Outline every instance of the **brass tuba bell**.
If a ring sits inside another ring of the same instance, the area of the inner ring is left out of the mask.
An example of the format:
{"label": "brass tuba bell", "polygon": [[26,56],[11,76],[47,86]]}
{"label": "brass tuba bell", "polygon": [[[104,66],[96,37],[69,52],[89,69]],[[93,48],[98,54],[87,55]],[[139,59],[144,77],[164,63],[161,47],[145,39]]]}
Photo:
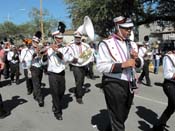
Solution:
{"label": "brass tuba bell", "polygon": [[84,21],[83,25],[79,26],[79,27],[76,32],[78,32],[83,35],[87,35],[91,41],[94,41],[95,36],[94,33],[94,29],[91,19],[87,16],[84,17]]}

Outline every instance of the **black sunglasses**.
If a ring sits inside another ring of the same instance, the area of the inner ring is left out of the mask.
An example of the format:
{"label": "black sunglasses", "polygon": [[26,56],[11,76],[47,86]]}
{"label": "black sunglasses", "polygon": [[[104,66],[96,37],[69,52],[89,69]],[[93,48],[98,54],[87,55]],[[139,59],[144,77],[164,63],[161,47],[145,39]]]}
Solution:
{"label": "black sunglasses", "polygon": [[124,27],[118,26],[122,29],[127,30],[132,30],[134,28],[132,27]]}

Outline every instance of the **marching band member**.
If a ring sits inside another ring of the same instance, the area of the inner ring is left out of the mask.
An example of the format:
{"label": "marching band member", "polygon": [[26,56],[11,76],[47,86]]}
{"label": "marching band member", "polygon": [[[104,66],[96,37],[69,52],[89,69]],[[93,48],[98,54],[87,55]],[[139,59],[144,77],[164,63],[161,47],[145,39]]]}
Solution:
{"label": "marching band member", "polygon": [[88,71],[87,75],[90,79],[95,80],[94,74],[93,67],[95,60],[95,54],[94,43],[92,42],[88,43],[90,44],[91,49],[93,53],[93,58],[92,56],[91,60],[87,66],[88,67]]}
{"label": "marching band member", "polygon": [[[1,94],[0,95],[0,119],[2,119],[9,115],[10,113],[10,112],[5,110],[4,107],[4,106]],[[0,57],[0,71],[4,69],[4,63]]]}
{"label": "marching band member", "polygon": [[163,59],[163,75],[164,77],[163,90],[166,95],[168,99],[168,103],[167,107],[162,114],[159,119],[156,125],[153,126],[153,131],[165,131],[166,124],[167,122],[173,114],[175,111],[175,49],[174,47],[173,51],[168,51],[170,52],[166,53]]}
{"label": "marching band member", "polygon": [[33,89],[33,95],[34,99],[38,102],[39,107],[43,107],[44,105],[44,101],[41,88],[41,83],[43,75],[43,70],[42,66],[45,64],[48,64],[43,61],[44,57],[44,56],[42,57],[40,53],[40,49],[39,46],[41,35],[42,35],[40,31],[37,31],[35,35],[34,37],[33,35],[32,42],[32,47],[34,48],[34,52],[32,56],[31,69],[30,67],[32,79]]}
{"label": "marching band member", "polygon": [[52,110],[56,119],[58,120],[62,120],[63,119],[62,114],[62,104],[61,106],[62,99],[64,95],[66,87],[65,86],[65,62],[67,58],[66,57],[67,48],[63,46],[63,37],[62,33],[65,33],[58,30],[58,31],[53,32],[52,35],[55,42],[56,43],[51,44],[47,51],[48,59],[48,67],[47,71],[48,71],[49,84],[52,97]]}
{"label": "marching band member", "polygon": [[10,50],[11,46],[11,43],[8,41],[7,40],[5,37],[4,44],[4,52],[5,50],[4,57],[4,61],[5,65],[3,70],[4,78],[7,79],[9,78],[10,72],[10,67],[9,62],[7,58],[7,55]]}
{"label": "marching band member", "polygon": [[23,71],[24,69],[24,74],[26,82],[27,93],[28,95],[32,94],[33,90],[33,86],[32,81],[30,67],[31,67],[34,51],[34,49],[32,47],[32,39],[25,39],[24,42],[26,45],[26,47],[25,47],[21,50],[20,61],[22,65]]}
{"label": "marching band member", "polygon": [[[139,57],[138,56],[138,51],[136,43],[133,42],[129,40],[129,36],[131,35],[131,31],[134,25],[133,24],[130,18],[122,17],[124,16],[120,16],[115,18],[114,17],[114,21],[116,32],[113,34],[107,39],[100,42],[99,45],[99,55],[97,58],[97,69],[101,72],[103,73],[102,84],[102,88],[104,92],[105,97],[107,106],[111,120],[111,124],[112,131],[123,131],[125,130],[125,126],[124,124],[128,116],[132,103],[134,95],[134,91],[137,87],[135,79],[135,67],[139,67],[143,64],[143,60]],[[107,129],[107,131],[110,131],[111,129]]]}
{"label": "marching band member", "polygon": [[8,53],[7,56],[7,60],[8,60],[10,64],[10,69],[11,73],[10,76],[11,78],[10,85],[13,81],[14,83],[14,76],[16,76],[16,81],[15,82],[18,86],[19,82],[19,74],[20,76],[19,71],[20,73],[19,69],[20,71],[19,65],[20,61],[19,58],[19,54],[17,48],[17,46],[16,48],[13,44],[11,47],[11,49]]}
{"label": "marching band member", "polygon": [[145,77],[146,79],[146,84],[147,86],[151,86],[151,83],[149,75],[149,65],[152,58],[151,59],[152,53],[152,52],[148,50],[150,50],[149,45],[149,38],[150,37],[146,36],[144,38],[144,46],[140,47],[139,50],[139,57],[140,55],[143,59],[144,57],[144,63],[143,67],[142,72],[138,79],[138,83],[142,83],[143,78]]}
{"label": "marching band member", "polygon": [[85,66],[81,66],[82,62],[83,64],[83,59],[81,58],[79,58],[83,51],[84,51],[88,48],[90,48],[90,46],[89,45],[85,46],[81,40],[82,35],[78,32],[75,32],[74,37],[74,41],[69,46],[69,53],[72,57],[71,56],[69,60],[71,63],[70,62],[71,66],[71,70],[73,71],[73,73],[75,80],[76,87],[75,92],[76,100],[79,104],[83,104],[83,102],[82,98],[84,94],[83,88],[85,76]]}
{"label": "marching band member", "polygon": [[[5,65],[4,64],[3,59],[4,61],[4,56],[5,52],[3,48],[3,45],[0,45],[0,56],[1,64]],[[4,66],[0,71],[0,79],[1,81],[1,76],[3,73]],[[0,67],[1,66],[3,65],[0,65]]]}

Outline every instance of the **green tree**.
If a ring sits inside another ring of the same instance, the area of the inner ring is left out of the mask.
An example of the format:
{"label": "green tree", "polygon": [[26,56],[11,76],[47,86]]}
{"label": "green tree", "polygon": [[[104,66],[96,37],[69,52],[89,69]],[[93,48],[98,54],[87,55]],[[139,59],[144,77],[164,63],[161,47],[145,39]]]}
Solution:
{"label": "green tree", "polygon": [[[51,15],[50,15],[48,10],[44,9],[42,14],[43,20],[44,32],[46,37],[48,36],[49,32],[53,31],[54,29],[58,27],[58,20],[56,19]],[[31,24],[34,26],[31,26],[36,28],[33,28],[33,35],[36,31],[40,30],[40,19],[41,21],[40,17],[41,18],[40,14],[40,10],[36,8],[31,8],[33,9],[29,12],[29,16],[31,19]]]}
{"label": "green tree", "polygon": [[[95,31],[97,34],[103,37],[105,37],[110,34],[113,30],[113,18],[119,15],[131,15],[131,8],[133,8],[133,0],[128,0],[127,4],[126,1],[127,0],[84,0],[65,0],[66,2],[69,6],[69,10],[70,16],[72,20],[72,24],[74,25],[74,29],[77,29],[83,22],[83,20],[84,16],[88,15],[91,19],[94,25]],[[120,11],[123,10],[122,12]],[[123,4],[124,2],[125,4]],[[121,6],[122,5],[124,6]]]}
{"label": "green tree", "polygon": [[[175,14],[173,13],[175,9],[175,0],[166,0],[168,1],[160,0],[65,0],[69,7],[68,8],[72,22],[73,26],[74,24],[74,29],[75,29],[83,23],[83,20],[84,16],[88,15],[91,19],[94,25],[95,31],[99,36],[105,37],[109,35],[113,30],[113,18],[120,15],[129,16],[132,18],[136,26],[136,30],[137,34],[137,27],[144,24],[148,25],[153,22],[158,20],[163,21],[175,21]],[[166,13],[163,12],[166,11]]]}
{"label": "green tree", "polygon": [[13,36],[16,32],[18,29],[18,27],[14,24],[11,22],[7,22],[9,21],[5,22],[3,22],[5,23],[0,25],[0,30],[1,34],[0,32],[1,36],[2,37],[7,36],[8,37]]}
{"label": "green tree", "polygon": [[[7,21],[1,24],[0,25],[0,40],[1,40],[5,37],[10,38],[14,38],[18,39],[25,38],[30,38],[34,35],[36,31],[40,30],[40,13],[39,9],[35,8],[32,8],[28,15],[31,19],[31,20],[26,22],[26,23],[19,25],[15,25],[14,23]],[[54,30],[56,30],[58,28],[58,24],[59,20],[58,20],[51,15],[50,15],[48,10],[44,9],[43,12],[43,18],[44,32],[46,37],[48,37],[48,34]]]}

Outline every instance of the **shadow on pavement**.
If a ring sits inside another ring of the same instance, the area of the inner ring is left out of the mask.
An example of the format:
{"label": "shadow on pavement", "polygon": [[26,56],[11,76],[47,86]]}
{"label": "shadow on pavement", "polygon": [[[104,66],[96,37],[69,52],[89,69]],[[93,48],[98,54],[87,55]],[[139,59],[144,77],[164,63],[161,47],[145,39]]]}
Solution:
{"label": "shadow on pavement", "polygon": [[[2,87],[10,85],[11,81],[9,80],[4,80],[0,82],[0,88],[2,88]],[[20,84],[25,81],[25,78],[21,78],[23,79],[19,79],[19,84]]]}
{"label": "shadow on pavement", "polygon": [[21,96],[13,96],[12,99],[8,100],[6,100],[3,102],[4,104],[5,109],[10,112],[18,106],[23,104],[27,102],[28,101],[19,97]]}
{"label": "shadow on pavement", "polygon": [[10,85],[10,80],[2,80],[4,81],[0,81],[0,88],[2,88],[8,85]]}
{"label": "shadow on pavement", "polygon": [[102,89],[102,83],[98,83],[94,85],[97,86],[95,87]]}
{"label": "shadow on pavement", "polygon": [[23,83],[24,81],[25,83],[25,77],[21,79],[19,79],[19,84]]}
{"label": "shadow on pavement", "polygon": [[[84,96],[87,92],[88,93],[92,90],[88,89],[92,86],[91,85],[90,83],[85,83],[84,86],[83,90],[84,92]],[[69,89],[70,94],[71,93],[75,93],[75,88],[77,87],[73,87]]]}
{"label": "shadow on pavement", "polygon": [[50,94],[50,88],[41,88],[42,90],[43,99],[46,99],[44,98]]}
{"label": "shadow on pavement", "polygon": [[110,125],[110,121],[109,117],[108,112],[106,109],[102,109],[101,111],[100,109],[100,113],[93,116],[92,116],[91,120],[91,124],[95,126],[96,126],[99,131],[111,131]]}
{"label": "shadow on pavement", "polygon": [[68,108],[69,103],[73,101],[73,97],[72,99],[71,94],[66,94],[63,96],[62,103],[62,108],[64,109]]}
{"label": "shadow on pavement", "polygon": [[163,83],[155,82],[154,85],[158,86],[163,87]]}
{"label": "shadow on pavement", "polygon": [[137,109],[136,113],[139,117],[143,119],[143,121],[138,121],[139,125],[139,127],[138,128],[143,131],[151,131],[151,128],[149,124],[154,125],[158,120],[158,115],[154,112],[153,111],[142,106],[137,106],[136,109]]}

